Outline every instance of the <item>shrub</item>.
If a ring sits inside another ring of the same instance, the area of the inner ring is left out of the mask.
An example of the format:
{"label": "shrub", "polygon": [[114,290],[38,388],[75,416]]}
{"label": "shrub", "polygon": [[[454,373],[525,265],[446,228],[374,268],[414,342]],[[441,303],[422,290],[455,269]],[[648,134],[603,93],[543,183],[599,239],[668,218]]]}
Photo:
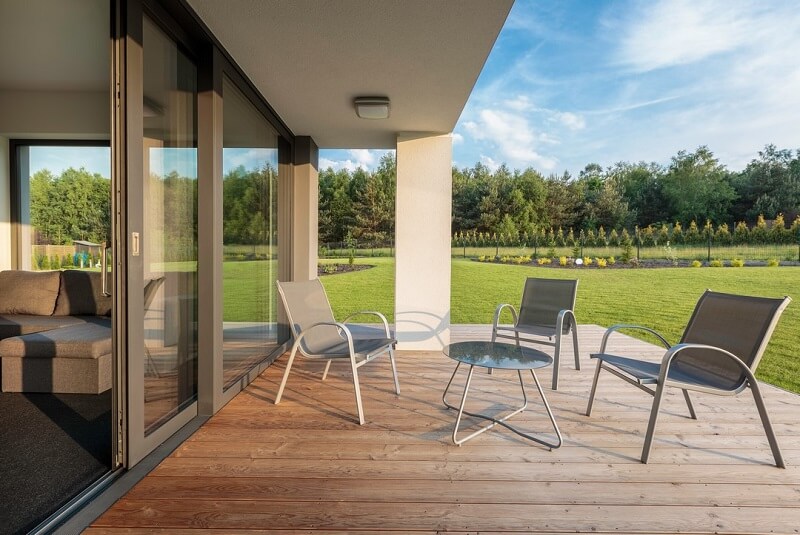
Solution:
{"label": "shrub", "polygon": [[607,262],[606,259],[602,258],[596,258],[596,263],[599,269],[600,268],[604,268],[607,266]]}
{"label": "shrub", "polygon": [[677,253],[674,252],[670,245],[670,241],[667,241],[663,248],[664,253],[667,260],[674,266],[678,266],[678,260]]}
{"label": "shrub", "polygon": [[716,259],[709,261],[709,267],[723,267],[724,264],[723,264],[722,260]]}
{"label": "shrub", "polygon": [[610,256],[607,260],[608,265],[614,265],[616,262],[616,260],[614,256]]}
{"label": "shrub", "polygon": [[567,264],[567,258],[566,256],[563,256],[559,257],[559,265],[564,266],[568,265]]}
{"label": "shrub", "polygon": [[551,258],[543,257],[537,259],[537,264],[540,265],[546,265],[551,264],[552,261]]}
{"label": "shrub", "polygon": [[337,272],[338,270],[338,264],[333,264],[328,263],[324,264],[319,264],[319,267],[322,272],[326,274],[332,274]]}
{"label": "shrub", "polygon": [[634,258],[632,245],[628,242],[623,244],[623,251],[621,255],[621,260],[626,263],[628,263]]}
{"label": "shrub", "polygon": [[767,265],[769,267],[778,267],[780,263],[778,259],[776,258],[770,258],[769,260],[768,258]]}
{"label": "shrub", "polygon": [[698,260],[693,260],[691,264],[691,267],[697,268],[702,267],[702,262]]}
{"label": "shrub", "polygon": [[584,257],[583,259],[583,263],[588,266],[589,264],[590,266],[593,262],[593,261],[591,257]]}
{"label": "shrub", "polygon": [[744,260],[739,258],[735,258],[730,261],[730,266],[733,267],[743,267],[744,265]]}

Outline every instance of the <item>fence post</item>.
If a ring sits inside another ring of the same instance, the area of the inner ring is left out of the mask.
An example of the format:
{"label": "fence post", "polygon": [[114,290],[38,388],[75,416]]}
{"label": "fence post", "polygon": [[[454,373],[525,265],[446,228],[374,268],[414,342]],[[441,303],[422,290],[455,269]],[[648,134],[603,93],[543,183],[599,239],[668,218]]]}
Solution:
{"label": "fence post", "polygon": [[712,237],[710,233],[708,234],[707,249],[707,261],[710,262],[711,260],[711,255]]}
{"label": "fence post", "polygon": [[640,235],[638,229],[637,230],[635,236],[636,240],[637,252],[637,262],[641,261],[640,256],[640,252],[641,240]]}

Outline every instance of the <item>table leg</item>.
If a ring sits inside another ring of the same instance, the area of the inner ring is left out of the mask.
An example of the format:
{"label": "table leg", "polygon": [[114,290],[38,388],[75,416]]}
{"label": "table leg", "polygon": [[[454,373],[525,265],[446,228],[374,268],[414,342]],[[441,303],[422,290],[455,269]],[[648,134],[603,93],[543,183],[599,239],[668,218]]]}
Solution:
{"label": "table leg", "polygon": [[[453,443],[459,445],[496,426],[500,425],[525,438],[543,445],[551,449],[557,449],[562,445],[563,440],[554,417],[534,370],[530,370],[535,383],[558,439],[557,443],[550,443],[532,435],[521,431],[505,422],[511,417],[523,411],[527,406],[528,402],[521,371],[518,370],[518,376],[523,397],[523,405],[510,413],[499,419],[483,414],[471,412],[464,410],[472,376],[474,366],[470,366],[459,408],[447,402],[446,396],[460,366],[459,361],[446,387],[441,400],[448,409],[459,410],[453,433]],[[492,422],[463,438],[458,439],[458,431],[463,414],[488,420]]]}

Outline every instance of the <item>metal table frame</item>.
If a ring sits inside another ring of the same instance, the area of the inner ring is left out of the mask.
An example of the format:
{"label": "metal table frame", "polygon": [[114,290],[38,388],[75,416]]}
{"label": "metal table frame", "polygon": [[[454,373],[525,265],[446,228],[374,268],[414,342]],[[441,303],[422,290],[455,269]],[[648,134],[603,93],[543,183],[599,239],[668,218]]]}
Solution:
{"label": "metal table frame", "polygon": [[[518,376],[523,398],[523,405],[511,412],[500,418],[495,418],[484,414],[469,412],[464,409],[475,365],[470,363],[464,390],[459,408],[447,402],[446,396],[462,363],[457,358],[449,357],[458,361],[455,369],[448,383],[442,396],[443,403],[448,409],[459,410],[452,437],[455,444],[460,445],[498,425],[502,426],[524,438],[543,445],[551,449],[558,449],[563,443],[563,439],[550,407],[533,368],[529,369],[557,437],[557,442],[551,443],[516,428],[505,422],[511,417],[527,409],[528,401],[521,370],[517,369]],[[492,422],[465,437],[458,439],[458,433],[460,424],[463,414],[488,420]]]}

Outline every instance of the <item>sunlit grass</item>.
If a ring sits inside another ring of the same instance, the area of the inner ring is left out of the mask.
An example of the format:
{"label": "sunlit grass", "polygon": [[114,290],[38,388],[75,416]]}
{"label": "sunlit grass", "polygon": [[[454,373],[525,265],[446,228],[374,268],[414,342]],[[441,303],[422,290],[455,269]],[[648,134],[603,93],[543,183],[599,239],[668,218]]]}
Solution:
{"label": "sunlit grass", "polygon": [[[552,268],[479,263],[467,260],[453,259],[452,266],[451,311],[452,323],[491,323],[496,304],[507,302],[518,306],[525,278],[531,276],[550,278],[579,278],[576,314],[579,322],[604,326],[622,322],[638,323],[652,327],[661,332],[673,343],[677,342],[699,296],[708,288],[718,291],[775,297],[786,295],[797,297],[800,286],[800,267],[614,269]],[[389,258],[356,259],[356,263],[375,264],[373,269],[322,278],[337,318],[342,318],[353,311],[366,309],[382,311],[392,322],[394,305],[394,260]],[[800,361],[795,352],[800,331],[800,303],[792,303],[787,309],[778,326],[759,369],[758,378],[796,392],[800,392]]]}

